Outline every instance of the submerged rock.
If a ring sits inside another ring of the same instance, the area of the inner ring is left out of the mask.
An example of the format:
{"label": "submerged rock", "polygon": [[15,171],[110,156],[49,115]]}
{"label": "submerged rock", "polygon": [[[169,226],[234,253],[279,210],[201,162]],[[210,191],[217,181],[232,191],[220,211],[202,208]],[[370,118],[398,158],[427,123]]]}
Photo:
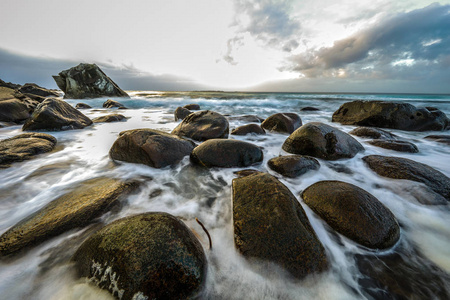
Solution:
{"label": "submerged rock", "polygon": [[416,145],[412,143],[404,141],[396,140],[372,140],[367,142],[369,143],[369,144],[386,149],[388,149],[400,152],[416,153],[420,152],[419,151]]}
{"label": "submerged rock", "polygon": [[389,132],[378,128],[366,127],[358,127],[348,133],[360,137],[364,137],[376,139],[387,139],[391,140],[396,139],[396,135],[393,134]]}
{"label": "submerged rock", "polygon": [[75,108],[80,109],[86,109],[93,108],[89,105],[84,103],[77,103],[75,107]]}
{"label": "submerged rock", "polygon": [[[296,278],[303,278],[309,274],[324,271],[328,265],[324,249],[310,224],[304,211],[295,197],[283,184],[274,177],[266,173],[257,173],[252,175],[234,179],[232,184],[233,188],[233,212],[235,244],[239,252],[246,257],[278,264]],[[268,272],[266,267],[263,272]]]}
{"label": "submerged rock", "polygon": [[116,108],[114,107],[120,108],[124,108],[125,106],[121,103],[120,102],[109,99],[108,100],[104,102],[102,106],[105,108]]}
{"label": "submerged rock", "polygon": [[72,258],[79,276],[84,277],[101,288],[107,290],[117,298],[125,300],[138,299],[191,299],[197,297],[201,293],[206,276],[207,262],[204,251],[200,243],[191,231],[178,219],[166,213],[156,212],[151,212],[120,219],[106,226],[87,239],[80,247]]}
{"label": "submerged rock", "polygon": [[244,141],[224,139],[209,139],[198,146],[192,151],[190,158],[193,163],[207,167],[246,167],[259,162],[263,161],[263,153],[260,148],[255,145]]}
{"label": "submerged rock", "polygon": [[233,135],[245,135],[249,134],[262,135],[266,134],[265,130],[260,126],[257,124],[249,124],[241,126],[240,126],[234,129],[231,133]]}
{"label": "submerged rock", "polygon": [[116,122],[124,120],[126,120],[126,117],[120,114],[111,114],[103,116],[102,116],[92,119],[92,123],[111,122]]}
{"label": "submerged rock", "polygon": [[10,167],[11,163],[25,160],[30,159],[39,154],[49,152],[53,150],[56,144],[57,140],[52,136],[47,134],[41,133],[26,133],[4,140],[0,140],[0,168],[5,168]]}
{"label": "submerged rock", "polygon": [[437,109],[417,108],[409,103],[398,103],[378,101],[363,101],[359,100],[345,103],[332,115],[332,122],[339,122],[346,125],[353,125],[389,128],[410,131],[444,130],[450,125],[450,121],[444,113]]}
{"label": "submerged rock", "polygon": [[281,156],[273,158],[268,161],[268,166],[273,170],[282,175],[287,177],[294,178],[302,175],[311,170],[318,170],[320,167],[320,163],[315,158],[307,156],[297,155],[290,155],[288,156]]}
{"label": "submerged rock", "polygon": [[450,145],[450,135],[430,135],[425,137],[425,139],[427,139],[434,140],[436,142],[445,144]]}
{"label": "submerged rock", "polygon": [[293,132],[302,125],[302,121],[299,115],[292,113],[278,113],[269,117],[262,122],[261,127],[269,131],[273,131],[283,133],[287,133],[291,134]]}
{"label": "submerged rock", "polygon": [[31,114],[39,103],[20,93],[10,88],[4,87],[0,87],[0,122],[10,122],[19,123],[29,118]]}
{"label": "submerged rock", "polygon": [[176,164],[181,161],[184,157],[190,154],[194,148],[193,143],[173,135],[161,131],[149,129],[136,129],[121,132],[118,139],[114,143],[110,150],[109,154],[112,159],[127,162],[144,164],[156,168],[162,168],[167,166]]}
{"label": "submerged rock", "polygon": [[182,107],[177,107],[177,108],[174,113],[175,121],[182,120],[186,118],[186,117],[192,113],[189,109]]}
{"label": "submerged rock", "polygon": [[32,247],[69,230],[80,227],[86,226],[113,206],[119,203],[120,199],[138,187],[136,182],[125,183],[117,179],[105,178],[96,178],[84,182],[72,191],[57,198],[44,207],[18,223],[0,236],[0,256],[14,255],[24,249]]}
{"label": "submerged rock", "polygon": [[59,73],[59,76],[53,76],[54,79],[59,88],[65,93],[64,98],[77,99],[107,97],[129,97],[128,94],[118,87],[118,85],[111,80],[96,64],[86,64],[82,63],[77,66],[63,71]]}
{"label": "submerged rock", "polygon": [[194,140],[200,141],[204,141],[209,139],[222,138],[227,139],[229,132],[229,124],[226,118],[222,115],[216,112],[210,111],[200,111],[191,114],[184,119],[171,133],[181,137],[185,137],[190,138]]}
{"label": "submerged rock", "polygon": [[343,158],[352,158],[359,152],[364,150],[364,148],[359,142],[349,135],[331,126],[318,122],[312,122],[304,125],[290,135],[283,144],[282,149],[289,153],[307,155],[328,160],[335,160]]}
{"label": "submerged rock", "polygon": [[363,156],[363,160],[368,166],[371,169],[381,176],[397,179],[404,179],[419,182],[425,184],[435,192],[441,195],[450,201],[450,178],[440,172],[429,166],[409,159],[398,157],[392,157],[376,155]]}
{"label": "submerged rock", "polygon": [[38,130],[60,130],[81,129],[92,124],[92,121],[78,110],[71,106],[71,105],[64,101],[52,98],[48,98],[37,106],[29,119],[25,123],[21,129],[25,131]]}
{"label": "submerged rock", "polygon": [[400,229],[396,219],[389,209],[384,206],[381,202],[368,192],[354,185],[348,183],[337,181],[320,181],[310,186],[302,192],[302,196],[303,200],[310,208],[330,225],[333,229],[354,241],[366,247],[376,249],[383,249],[391,247],[399,240],[400,234]]}
{"label": "submerged rock", "polygon": [[313,107],[304,107],[299,110],[301,111],[319,111],[320,109]]}

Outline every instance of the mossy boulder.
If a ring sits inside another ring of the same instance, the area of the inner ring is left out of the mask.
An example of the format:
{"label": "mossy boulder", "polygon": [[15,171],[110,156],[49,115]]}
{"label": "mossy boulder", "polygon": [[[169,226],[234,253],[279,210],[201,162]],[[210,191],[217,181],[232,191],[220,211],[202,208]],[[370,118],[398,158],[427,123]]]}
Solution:
{"label": "mossy boulder", "polygon": [[287,177],[294,178],[302,175],[311,170],[318,170],[320,167],[320,163],[315,158],[307,156],[297,155],[290,155],[286,156],[281,156],[270,159],[268,163],[269,168],[282,175]]}
{"label": "mossy boulder", "polygon": [[396,138],[396,135],[393,134],[389,132],[378,128],[368,127],[358,127],[349,132],[349,134],[350,134],[361,137],[376,139],[386,139],[391,140]]}
{"label": "mossy boulder", "polygon": [[391,247],[399,240],[400,234],[400,229],[395,217],[389,209],[384,206],[381,202],[368,192],[354,185],[348,183],[337,181],[320,181],[310,186],[302,192],[302,198],[306,204],[335,230],[352,240],[366,247],[374,249],[385,249]]}
{"label": "mossy boulder", "polygon": [[[265,262],[278,264],[296,278],[303,278],[309,274],[325,271],[328,265],[324,248],[314,232],[304,211],[295,197],[284,185],[273,176],[266,173],[256,173],[243,177],[234,179],[232,183],[233,193],[233,214],[235,245],[239,252],[247,258]],[[266,273],[268,270],[263,268]]]}
{"label": "mossy boulder", "polygon": [[246,125],[240,126],[234,129],[231,133],[231,135],[245,135],[249,134],[260,135],[265,135],[266,133],[265,131],[260,125],[256,124],[248,124]]}
{"label": "mossy boulder", "polygon": [[294,113],[278,113],[270,116],[262,122],[261,127],[269,131],[273,131],[281,133],[286,133],[290,134],[302,125],[302,121],[299,115]]}
{"label": "mossy boulder", "polygon": [[386,149],[392,150],[400,152],[414,153],[418,153],[420,151],[419,150],[415,144],[406,141],[394,140],[379,140],[378,139],[374,140],[368,141],[369,144]]}
{"label": "mossy boulder", "polygon": [[126,120],[126,117],[120,114],[110,114],[108,115],[102,116],[92,119],[93,124],[94,123],[111,122],[116,122],[124,120]]}
{"label": "mossy boulder", "polygon": [[138,299],[193,299],[201,293],[206,276],[207,263],[203,248],[192,232],[177,218],[166,213],[151,212],[120,219],[106,226],[87,239],[79,248],[72,258],[79,276],[84,277],[101,288],[107,290],[117,298],[125,300]]}
{"label": "mossy boulder", "polygon": [[191,114],[185,118],[183,120],[171,133],[181,137],[186,137],[195,140],[200,141],[204,141],[210,139],[221,138],[228,139],[229,129],[229,124],[226,118],[222,115],[216,112],[210,111],[200,111]]}

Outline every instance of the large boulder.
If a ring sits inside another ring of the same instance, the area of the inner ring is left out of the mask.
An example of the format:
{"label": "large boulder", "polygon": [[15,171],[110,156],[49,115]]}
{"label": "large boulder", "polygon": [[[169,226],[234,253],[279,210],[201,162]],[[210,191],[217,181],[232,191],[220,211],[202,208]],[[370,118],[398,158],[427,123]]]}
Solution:
{"label": "large boulder", "polygon": [[30,159],[35,156],[39,154],[48,152],[53,150],[56,144],[57,140],[52,136],[47,134],[41,133],[25,133],[17,136],[0,141],[0,168],[4,168],[9,167],[11,163],[25,160]]}
{"label": "large boulder", "polygon": [[190,154],[194,148],[193,143],[173,135],[161,131],[149,129],[137,129],[120,132],[118,139],[114,143],[110,150],[109,154],[112,159],[127,162],[144,164],[156,168],[161,168],[176,164],[186,156]]}
{"label": "large boulder", "polygon": [[429,166],[409,159],[398,157],[392,157],[376,155],[363,156],[363,160],[368,166],[371,169],[381,176],[397,179],[404,179],[419,182],[424,184],[430,188],[435,192],[441,195],[450,201],[450,178],[440,172]]}
{"label": "large boulder", "polygon": [[105,178],[96,178],[84,182],[72,191],[54,200],[44,207],[18,223],[0,236],[0,257],[15,254],[27,248],[32,247],[60,234],[72,229],[85,226],[90,223],[119,202],[123,197],[138,187],[138,183],[134,182],[125,183],[117,179]]}
{"label": "large boulder", "polygon": [[93,124],[94,123],[111,122],[116,122],[124,120],[126,120],[126,117],[120,114],[111,114],[102,116],[92,119]]}
{"label": "large boulder", "polygon": [[359,142],[349,135],[331,126],[318,122],[312,122],[306,124],[299,128],[287,138],[282,146],[282,149],[289,153],[307,155],[328,160],[335,160],[343,158],[350,158],[355,156],[359,152],[364,150],[364,148]]}
{"label": "large boulder", "polygon": [[394,140],[386,140],[377,139],[369,141],[368,142],[369,144],[386,149],[392,150],[400,152],[416,153],[420,152],[419,151],[416,145],[412,143],[406,141]]}
{"label": "large boulder", "polygon": [[77,66],[63,71],[59,73],[59,76],[53,76],[54,79],[59,88],[65,93],[64,98],[77,99],[107,97],[129,97],[128,94],[118,87],[118,85],[111,80],[96,64],[86,64],[82,63]]}
{"label": "large boulder", "polygon": [[397,129],[409,131],[444,130],[450,125],[450,121],[442,111],[434,108],[419,108],[407,103],[400,103],[377,101],[363,101],[359,100],[345,103],[332,115],[332,121],[341,123],[347,125],[354,125],[376,127]]}
{"label": "large boulder", "polygon": [[222,115],[216,112],[210,111],[201,111],[193,113],[186,117],[171,133],[181,137],[185,137],[190,138],[194,140],[200,141],[204,141],[210,139],[221,138],[228,139],[229,129],[229,124],[226,118]]}
{"label": "large boulder", "polygon": [[393,134],[389,132],[378,128],[366,127],[357,127],[348,133],[356,136],[369,138],[376,139],[396,139],[396,135]]}
{"label": "large boulder", "polygon": [[290,155],[286,156],[281,156],[270,159],[268,163],[269,168],[284,176],[288,177],[293,178],[300,176],[311,170],[318,170],[320,167],[320,163],[315,158],[307,156],[299,155]]}
{"label": "large boulder", "polygon": [[21,129],[25,131],[40,130],[60,130],[81,129],[92,124],[92,121],[78,110],[66,102],[64,101],[53,98],[48,98],[37,106],[29,119],[25,123]]}
{"label": "large boulder", "polygon": [[9,122],[20,123],[29,118],[31,114],[39,103],[20,93],[10,88],[6,87],[0,87],[0,122]]}
{"label": "large boulder", "polygon": [[266,133],[265,131],[260,125],[256,124],[248,124],[246,125],[240,126],[234,129],[231,133],[233,135],[245,135],[250,134],[261,135],[265,135]]}
{"label": "large boulder", "polygon": [[277,264],[284,268],[295,278],[303,278],[309,274],[324,271],[328,265],[324,248],[314,232],[304,211],[295,197],[283,184],[274,177],[266,173],[256,173],[243,177],[234,179],[232,184],[233,190],[233,213],[235,245],[240,253],[246,257]]}
{"label": "large boulder", "polygon": [[190,158],[193,163],[207,167],[246,167],[261,161],[263,160],[263,153],[261,149],[255,145],[244,141],[224,139],[210,139],[197,146],[191,153]]}
{"label": "large boulder", "polygon": [[18,89],[18,91],[27,96],[39,102],[41,102],[46,99],[44,98],[51,97],[58,97],[60,96],[58,92],[41,87],[39,85],[32,83],[26,83]]}
{"label": "large boulder", "polygon": [[122,300],[141,299],[194,299],[201,293],[206,276],[207,262],[203,248],[195,236],[182,221],[166,213],[156,212],[151,212],[120,219],[106,226],[87,239],[79,248],[72,258],[79,276],[84,277],[101,288],[107,290],[117,298]]}
{"label": "large boulder", "polygon": [[273,115],[272,115],[266,119],[262,122],[261,127],[269,131],[272,131],[291,134],[293,132],[302,125],[302,121],[299,115],[292,113],[278,113]]}
{"label": "large boulder", "polygon": [[396,219],[389,209],[384,206],[381,202],[368,192],[354,185],[348,183],[337,181],[320,181],[310,186],[302,192],[302,196],[303,200],[310,208],[330,225],[333,229],[354,241],[366,247],[376,249],[383,249],[391,247],[399,240],[400,234],[400,229]]}

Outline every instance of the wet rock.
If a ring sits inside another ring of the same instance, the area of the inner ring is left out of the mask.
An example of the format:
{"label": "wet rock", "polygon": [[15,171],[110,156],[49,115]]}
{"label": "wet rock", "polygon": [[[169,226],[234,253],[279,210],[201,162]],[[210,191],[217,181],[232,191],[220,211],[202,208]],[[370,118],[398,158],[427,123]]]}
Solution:
{"label": "wet rock", "polygon": [[263,172],[253,169],[244,169],[246,170],[241,170],[233,172],[233,174],[237,175],[239,177],[243,177],[258,173],[262,173]]}
{"label": "wet rock", "polygon": [[228,139],[229,129],[229,124],[226,118],[222,115],[216,112],[210,111],[200,111],[191,114],[184,119],[171,133],[181,137],[185,137],[190,138],[194,140],[200,141],[204,141],[210,139],[221,138]]}
{"label": "wet rock", "polygon": [[0,168],[5,168],[10,167],[11,163],[30,159],[39,154],[49,152],[53,150],[56,144],[57,140],[52,136],[47,134],[41,133],[25,133],[8,139],[0,140]]}
{"label": "wet rock", "polygon": [[111,122],[116,122],[124,120],[126,120],[126,117],[120,114],[111,114],[107,115],[99,117],[92,119],[93,124],[94,123]]}
{"label": "wet rock", "polygon": [[193,299],[201,293],[206,276],[207,262],[204,251],[199,241],[183,222],[168,213],[151,212],[120,219],[104,227],[85,241],[76,252],[72,258],[79,276],[84,277],[101,288],[107,290],[117,298],[125,300],[138,299]]}
{"label": "wet rock", "polygon": [[425,137],[425,139],[427,139],[434,140],[436,142],[445,144],[450,145],[450,135],[430,135]]}
{"label": "wet rock", "polygon": [[196,104],[189,104],[182,107],[189,110],[200,110],[200,105]]}
{"label": "wet rock", "polygon": [[121,198],[138,187],[136,182],[125,183],[117,179],[105,178],[96,178],[84,182],[72,191],[54,200],[44,207],[18,223],[0,236],[0,257],[16,254],[22,250],[32,247],[69,230],[87,225],[107,211],[113,206],[118,204]]}
{"label": "wet rock", "polygon": [[264,119],[258,116],[254,115],[244,115],[242,116],[232,116],[226,117],[230,120],[233,120],[246,122],[261,123],[265,120]]}
{"label": "wet rock", "polygon": [[364,137],[376,139],[387,139],[391,140],[396,139],[396,135],[393,134],[389,132],[378,128],[366,127],[358,127],[348,133],[360,137]]}
{"label": "wet rock", "polygon": [[264,129],[260,126],[257,124],[249,124],[241,126],[240,126],[234,129],[231,133],[233,135],[245,135],[249,134],[262,135],[266,134]]}
{"label": "wet rock", "polygon": [[65,93],[64,98],[77,99],[107,97],[129,97],[128,94],[118,87],[119,86],[110,79],[96,64],[86,64],[82,63],[77,66],[63,71],[59,73],[59,76],[53,76],[54,79],[59,88]]}
{"label": "wet rock", "polygon": [[366,247],[376,249],[383,249],[391,247],[397,242],[400,236],[400,229],[396,219],[389,209],[384,206],[378,199],[366,191],[354,185],[348,183],[337,181],[320,181],[310,186],[302,192],[302,198],[306,204],[335,230],[352,240]]}
{"label": "wet rock", "polygon": [[299,110],[301,111],[319,111],[320,109],[313,107],[304,107]]}
{"label": "wet rock", "polygon": [[350,158],[355,156],[359,152],[364,150],[364,148],[359,142],[349,135],[331,126],[317,122],[312,122],[304,125],[290,135],[283,144],[282,149],[289,153],[307,155],[328,160],[335,160],[343,158]]}
{"label": "wet rock", "polygon": [[399,179],[404,179],[419,182],[424,184],[430,188],[435,192],[441,195],[450,201],[450,178],[440,172],[429,166],[406,158],[382,156],[378,155],[371,155],[363,157],[363,160],[367,165],[371,169],[379,175],[390,178]]}
{"label": "wet rock", "polygon": [[186,118],[186,117],[192,113],[190,110],[183,107],[177,107],[177,108],[174,113],[175,121],[182,120]]}
{"label": "wet rock", "polygon": [[354,172],[348,167],[343,164],[337,163],[332,163],[328,162],[327,165],[328,167],[338,173],[342,173],[350,175],[354,174]]}
{"label": "wet rock", "polygon": [[[264,261],[269,265],[275,263],[281,266],[296,278],[301,278],[313,273],[324,271],[328,264],[324,249],[317,237],[304,211],[295,197],[283,184],[274,177],[266,173],[258,173],[248,176],[234,179],[232,184],[233,188],[233,212],[235,244],[239,252],[246,257]],[[268,271],[267,267],[263,267],[264,272]]]}
{"label": "wet rock", "polygon": [[431,111],[426,108],[419,108],[407,103],[398,103],[378,101],[359,101],[349,102],[345,103],[332,115],[332,122],[339,122],[346,125],[355,125],[397,129],[409,131],[444,130],[450,125],[450,121],[444,113],[436,109]]}
{"label": "wet rock", "polygon": [[41,102],[46,99],[44,98],[51,97],[58,97],[60,96],[58,92],[41,87],[36,84],[32,83],[26,83],[18,89],[18,91],[27,96],[39,102]]}
{"label": "wet rock", "polygon": [[125,106],[119,102],[109,99],[108,100],[104,102],[102,106],[105,108],[114,108],[116,107],[120,109],[121,108],[125,108]]}
{"label": "wet rock", "polygon": [[12,89],[5,87],[0,87],[0,122],[9,122],[20,123],[29,118],[31,114],[39,103],[20,93]]}
{"label": "wet rock", "polygon": [[302,175],[311,170],[317,170],[320,168],[320,164],[315,158],[307,156],[297,155],[290,155],[288,156],[282,156],[273,158],[268,161],[268,166],[273,170],[282,175],[287,177],[294,178]]}
{"label": "wet rock", "polygon": [[77,103],[75,107],[75,108],[80,109],[86,109],[93,108],[89,105],[84,103]]}
{"label": "wet rock", "polygon": [[194,148],[193,143],[173,135],[161,131],[149,129],[136,129],[121,132],[118,139],[114,143],[110,150],[109,154],[112,159],[122,161],[133,163],[141,163],[156,168],[162,168],[167,166],[174,165],[181,161],[184,157],[190,154]]}
{"label": "wet rock", "polygon": [[29,119],[25,123],[21,129],[25,131],[38,130],[60,130],[81,129],[92,124],[92,121],[78,110],[71,106],[71,105],[64,101],[52,98],[48,98],[37,106]]}
{"label": "wet rock", "polygon": [[420,152],[419,151],[416,145],[412,143],[404,141],[396,140],[379,140],[378,139],[374,140],[368,141],[369,144],[386,149],[392,150],[400,152],[416,153]]}
{"label": "wet rock", "polygon": [[293,132],[302,125],[302,121],[299,115],[292,113],[278,113],[269,117],[262,122],[261,127],[269,131],[273,131],[283,133],[287,133],[291,134]]}
{"label": "wet rock", "polygon": [[263,154],[260,148],[250,143],[238,140],[218,139],[211,139],[204,142],[195,148],[192,152],[190,158],[193,163],[207,167],[246,167],[259,162],[263,161]]}

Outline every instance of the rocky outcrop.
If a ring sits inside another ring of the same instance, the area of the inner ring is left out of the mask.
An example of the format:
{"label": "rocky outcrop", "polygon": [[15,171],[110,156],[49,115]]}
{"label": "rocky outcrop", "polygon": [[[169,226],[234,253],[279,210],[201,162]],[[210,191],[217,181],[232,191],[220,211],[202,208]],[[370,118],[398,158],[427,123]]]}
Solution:
{"label": "rocky outcrop", "polygon": [[5,168],[10,167],[11,163],[30,159],[39,154],[49,152],[53,150],[56,144],[57,140],[52,136],[47,134],[41,133],[25,133],[14,137],[0,141],[0,168]]}
{"label": "rocky outcrop", "polygon": [[120,102],[109,99],[108,100],[104,102],[102,106],[105,108],[125,108],[125,106],[121,103]]}
{"label": "rocky outcrop", "polygon": [[60,96],[58,92],[41,87],[36,84],[32,83],[26,83],[18,89],[18,91],[36,101],[41,102],[45,100],[45,98],[50,97],[58,97]]}
{"label": "rocky outcrop", "polygon": [[317,122],[312,122],[304,125],[290,135],[283,144],[282,149],[289,153],[307,155],[328,160],[335,160],[343,158],[350,158],[355,156],[359,152],[364,150],[363,146],[351,136],[331,126]]}
{"label": "rocky outcrop", "polygon": [[440,172],[429,166],[406,158],[382,156],[378,155],[370,155],[363,157],[363,160],[368,166],[371,169],[381,176],[396,179],[404,179],[419,182],[424,184],[430,188],[435,192],[441,195],[450,201],[450,178]]}
{"label": "rocky outcrop", "polygon": [[397,129],[411,131],[445,130],[450,125],[450,121],[442,111],[434,108],[419,108],[407,103],[398,103],[378,101],[360,101],[356,101],[345,103],[333,114],[332,121],[341,123],[347,125],[354,125],[376,127]]}
{"label": "rocky outcrop", "polygon": [[[243,177],[234,179],[232,184],[233,190],[233,213],[235,244],[239,252],[246,257],[278,264],[296,278],[301,278],[313,273],[324,271],[328,264],[324,249],[317,237],[304,211],[297,200],[287,187],[274,177],[266,173],[256,173]],[[268,271],[267,266],[263,267],[264,272]]]}
{"label": "rocky outcrop", "polygon": [[88,278],[89,282],[96,284],[100,288],[107,290],[118,299],[128,300],[145,299],[194,299],[201,293],[206,276],[207,262],[203,248],[192,232],[178,219],[166,213],[156,212],[151,212],[120,219],[106,226],[87,239],[80,247],[72,258],[79,276]]}
{"label": "rocky outcrop", "polygon": [[84,103],[77,103],[75,107],[75,108],[80,109],[86,109],[93,108],[89,105]]}
{"label": "rocky outcrop", "polygon": [[177,108],[174,113],[175,121],[182,120],[186,118],[186,117],[192,113],[189,109],[182,107],[177,107]]}
{"label": "rocky outcrop", "polygon": [[201,105],[195,104],[189,104],[182,107],[189,110],[199,110],[201,109],[200,106]]}
{"label": "rocky outcrop", "polygon": [[391,247],[399,240],[400,234],[400,229],[396,219],[389,209],[384,206],[381,202],[368,192],[354,185],[348,183],[337,181],[320,181],[310,186],[302,192],[302,198],[306,204],[335,230],[352,240],[366,247],[374,249],[383,249]]}
{"label": "rocky outcrop", "polygon": [[50,131],[60,130],[81,129],[92,124],[92,121],[78,110],[66,102],[64,101],[52,98],[48,98],[37,106],[29,119],[25,123],[21,129],[25,131],[40,130],[52,130]]}
{"label": "rocky outcrop", "polygon": [[269,131],[273,131],[281,133],[286,133],[290,134],[302,125],[302,121],[299,115],[292,113],[278,113],[269,117],[262,122],[261,127]]}
{"label": "rocky outcrop", "polygon": [[194,148],[193,143],[173,135],[161,131],[149,129],[137,129],[120,132],[118,139],[114,143],[110,150],[109,154],[112,159],[127,162],[144,164],[156,168],[161,168],[176,164],[186,156],[190,154]]}
{"label": "rocky outcrop", "polygon": [[249,134],[262,135],[266,134],[265,130],[259,125],[257,124],[249,124],[241,126],[240,126],[234,129],[231,133],[231,135],[245,135]]}
{"label": "rocky outcrop", "polygon": [[450,145],[450,135],[431,135],[424,137],[425,139],[434,140],[436,142],[445,144]]}
{"label": "rocky outcrop", "polygon": [[82,63],[77,66],[63,71],[59,73],[59,76],[53,76],[54,79],[59,88],[65,93],[64,98],[77,99],[107,97],[129,97],[128,94],[118,87],[118,85],[111,80],[96,64],[86,64]]}
{"label": "rocky outcrop", "polygon": [[320,163],[315,158],[307,156],[297,155],[291,155],[287,156],[281,156],[270,159],[268,163],[269,168],[282,175],[286,177],[294,178],[302,175],[311,170],[318,170],[320,167]]}
{"label": "rocky outcrop", "polygon": [[111,114],[107,115],[99,117],[92,119],[93,124],[94,123],[111,122],[116,122],[124,120],[126,120],[126,117],[120,114]]}
{"label": "rocky outcrop", "polygon": [[74,190],[54,200],[44,207],[18,223],[0,236],[0,257],[15,254],[25,249],[39,244],[66,231],[76,228],[86,226],[113,206],[119,203],[120,199],[139,186],[136,182],[125,183],[117,179],[105,178],[97,178],[86,181],[81,184]]}
{"label": "rocky outcrop", "polygon": [[412,143],[404,141],[396,140],[381,140],[378,139],[374,140],[368,141],[369,144],[386,149],[392,150],[400,152],[416,153],[420,152],[419,151],[416,145]]}
{"label": "rocky outcrop", "polygon": [[218,139],[210,139],[197,146],[191,153],[190,158],[193,163],[207,167],[246,167],[259,162],[263,161],[263,153],[259,147],[250,143],[238,140]]}
{"label": "rocky outcrop", "polygon": [[390,139],[388,140],[396,139],[396,135],[393,134],[389,132],[378,128],[366,127],[358,127],[348,133],[356,136],[369,138],[376,139]]}
{"label": "rocky outcrop", "polygon": [[10,82],[6,82],[1,79],[0,80],[0,87],[4,87],[15,90],[16,89],[20,88],[22,86],[19,84],[15,84]]}
{"label": "rocky outcrop", "polygon": [[6,87],[0,87],[0,122],[9,122],[20,123],[29,118],[31,114],[39,103],[20,93],[10,88]]}
{"label": "rocky outcrop", "polygon": [[181,137],[185,137],[190,138],[194,140],[200,141],[204,141],[209,139],[222,138],[228,138],[229,130],[229,124],[226,118],[222,115],[216,112],[210,111],[200,111],[191,114],[184,119],[171,133]]}

